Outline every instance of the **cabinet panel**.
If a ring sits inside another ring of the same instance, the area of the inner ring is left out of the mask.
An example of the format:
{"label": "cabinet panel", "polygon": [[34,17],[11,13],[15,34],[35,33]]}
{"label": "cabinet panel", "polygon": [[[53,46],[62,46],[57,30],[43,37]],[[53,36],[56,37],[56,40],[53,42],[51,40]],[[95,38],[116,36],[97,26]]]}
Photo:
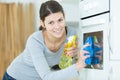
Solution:
{"label": "cabinet panel", "polygon": [[[100,36],[98,38],[101,36],[103,37],[101,38],[103,41],[103,69],[102,70],[96,69],[90,69],[86,68],[83,73],[80,73],[85,75],[79,77],[83,79],[81,80],[108,80],[109,66],[109,52],[108,37],[107,38],[108,34],[107,28],[109,27],[108,24],[109,23],[105,23],[103,24],[89,25],[85,27],[80,28],[82,29],[82,35],[83,33],[82,38],[80,39],[84,40],[84,36],[86,36],[83,34],[89,33],[91,34],[89,35],[93,35],[91,33],[95,33],[96,36]],[[99,33],[101,34],[96,34]],[[102,31],[102,35],[101,33]]]}
{"label": "cabinet panel", "polygon": [[85,0],[81,1],[79,5],[80,7],[81,13],[80,11],[81,17],[82,18],[87,17],[93,15],[101,13],[108,11],[109,11],[109,0]]}
{"label": "cabinet panel", "polygon": [[109,76],[109,80],[120,80],[120,75],[119,77],[120,71],[120,61],[113,61],[109,62],[111,63],[110,73]]}
{"label": "cabinet panel", "polygon": [[111,5],[110,9],[110,13],[111,11],[110,16],[111,22],[110,23],[110,27],[111,27],[110,31],[111,35],[110,34],[111,47],[111,51],[110,58],[114,60],[120,60],[120,38],[119,33],[120,35],[120,28],[119,30],[120,26],[119,27],[120,23],[120,19],[119,21],[120,17],[120,12],[118,8],[119,6],[120,8],[120,3],[119,5],[120,1],[118,0],[111,0],[111,2],[110,7]]}

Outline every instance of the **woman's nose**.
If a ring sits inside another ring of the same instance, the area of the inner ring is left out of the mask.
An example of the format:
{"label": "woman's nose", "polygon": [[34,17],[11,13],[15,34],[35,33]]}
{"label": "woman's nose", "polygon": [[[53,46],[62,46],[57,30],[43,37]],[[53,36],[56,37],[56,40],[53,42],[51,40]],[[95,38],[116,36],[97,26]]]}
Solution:
{"label": "woman's nose", "polygon": [[60,26],[60,25],[57,21],[55,24],[55,28],[59,28]]}

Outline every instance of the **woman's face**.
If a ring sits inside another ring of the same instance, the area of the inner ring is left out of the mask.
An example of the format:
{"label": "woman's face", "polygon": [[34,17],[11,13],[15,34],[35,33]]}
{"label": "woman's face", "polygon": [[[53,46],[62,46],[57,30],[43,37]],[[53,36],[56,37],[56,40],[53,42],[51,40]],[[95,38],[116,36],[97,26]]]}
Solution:
{"label": "woman's face", "polygon": [[49,15],[46,17],[45,16],[44,26],[46,29],[47,34],[50,36],[57,38],[61,38],[65,32],[65,17],[64,17],[62,12],[56,12],[58,13],[53,13]]}

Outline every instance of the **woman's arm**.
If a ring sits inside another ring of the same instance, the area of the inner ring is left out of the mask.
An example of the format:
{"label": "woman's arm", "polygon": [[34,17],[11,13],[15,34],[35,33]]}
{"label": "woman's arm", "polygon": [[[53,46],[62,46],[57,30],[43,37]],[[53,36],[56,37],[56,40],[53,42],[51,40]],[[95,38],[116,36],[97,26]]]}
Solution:
{"label": "woman's arm", "polygon": [[[43,80],[70,80],[74,78],[79,76],[78,71],[75,64],[74,64],[71,66],[67,68],[60,70],[56,71],[52,71],[48,64],[45,56],[43,52],[45,51],[43,51],[44,49],[43,44],[38,40],[34,37],[32,37],[28,40],[27,47],[31,55],[34,67],[35,67],[35,69],[39,75]],[[69,78],[68,76],[69,74]]]}

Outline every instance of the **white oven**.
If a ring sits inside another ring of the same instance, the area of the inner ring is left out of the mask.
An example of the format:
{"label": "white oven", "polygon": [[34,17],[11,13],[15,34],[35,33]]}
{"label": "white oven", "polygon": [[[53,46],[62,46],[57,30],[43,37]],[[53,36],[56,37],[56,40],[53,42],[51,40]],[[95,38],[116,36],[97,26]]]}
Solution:
{"label": "white oven", "polygon": [[85,18],[95,16],[93,15],[97,15],[100,14],[98,15],[109,12],[110,9],[109,4],[110,6],[110,1],[108,0],[81,0],[80,5],[79,3],[80,14],[81,18]]}
{"label": "white oven", "polygon": [[102,48],[102,60],[100,60],[99,65],[100,63],[100,68],[98,69],[94,67],[92,66],[94,65],[90,65],[85,68],[83,72],[81,72],[82,75],[80,77],[81,80],[108,80],[109,68],[109,39],[108,41],[109,33],[108,31],[109,27],[109,19],[110,15],[109,4],[109,0],[82,0],[79,5],[80,9],[79,11],[80,15],[80,27],[81,31],[80,35],[81,35],[80,39],[83,45],[87,38],[87,37],[92,36],[96,37],[97,42]]}

